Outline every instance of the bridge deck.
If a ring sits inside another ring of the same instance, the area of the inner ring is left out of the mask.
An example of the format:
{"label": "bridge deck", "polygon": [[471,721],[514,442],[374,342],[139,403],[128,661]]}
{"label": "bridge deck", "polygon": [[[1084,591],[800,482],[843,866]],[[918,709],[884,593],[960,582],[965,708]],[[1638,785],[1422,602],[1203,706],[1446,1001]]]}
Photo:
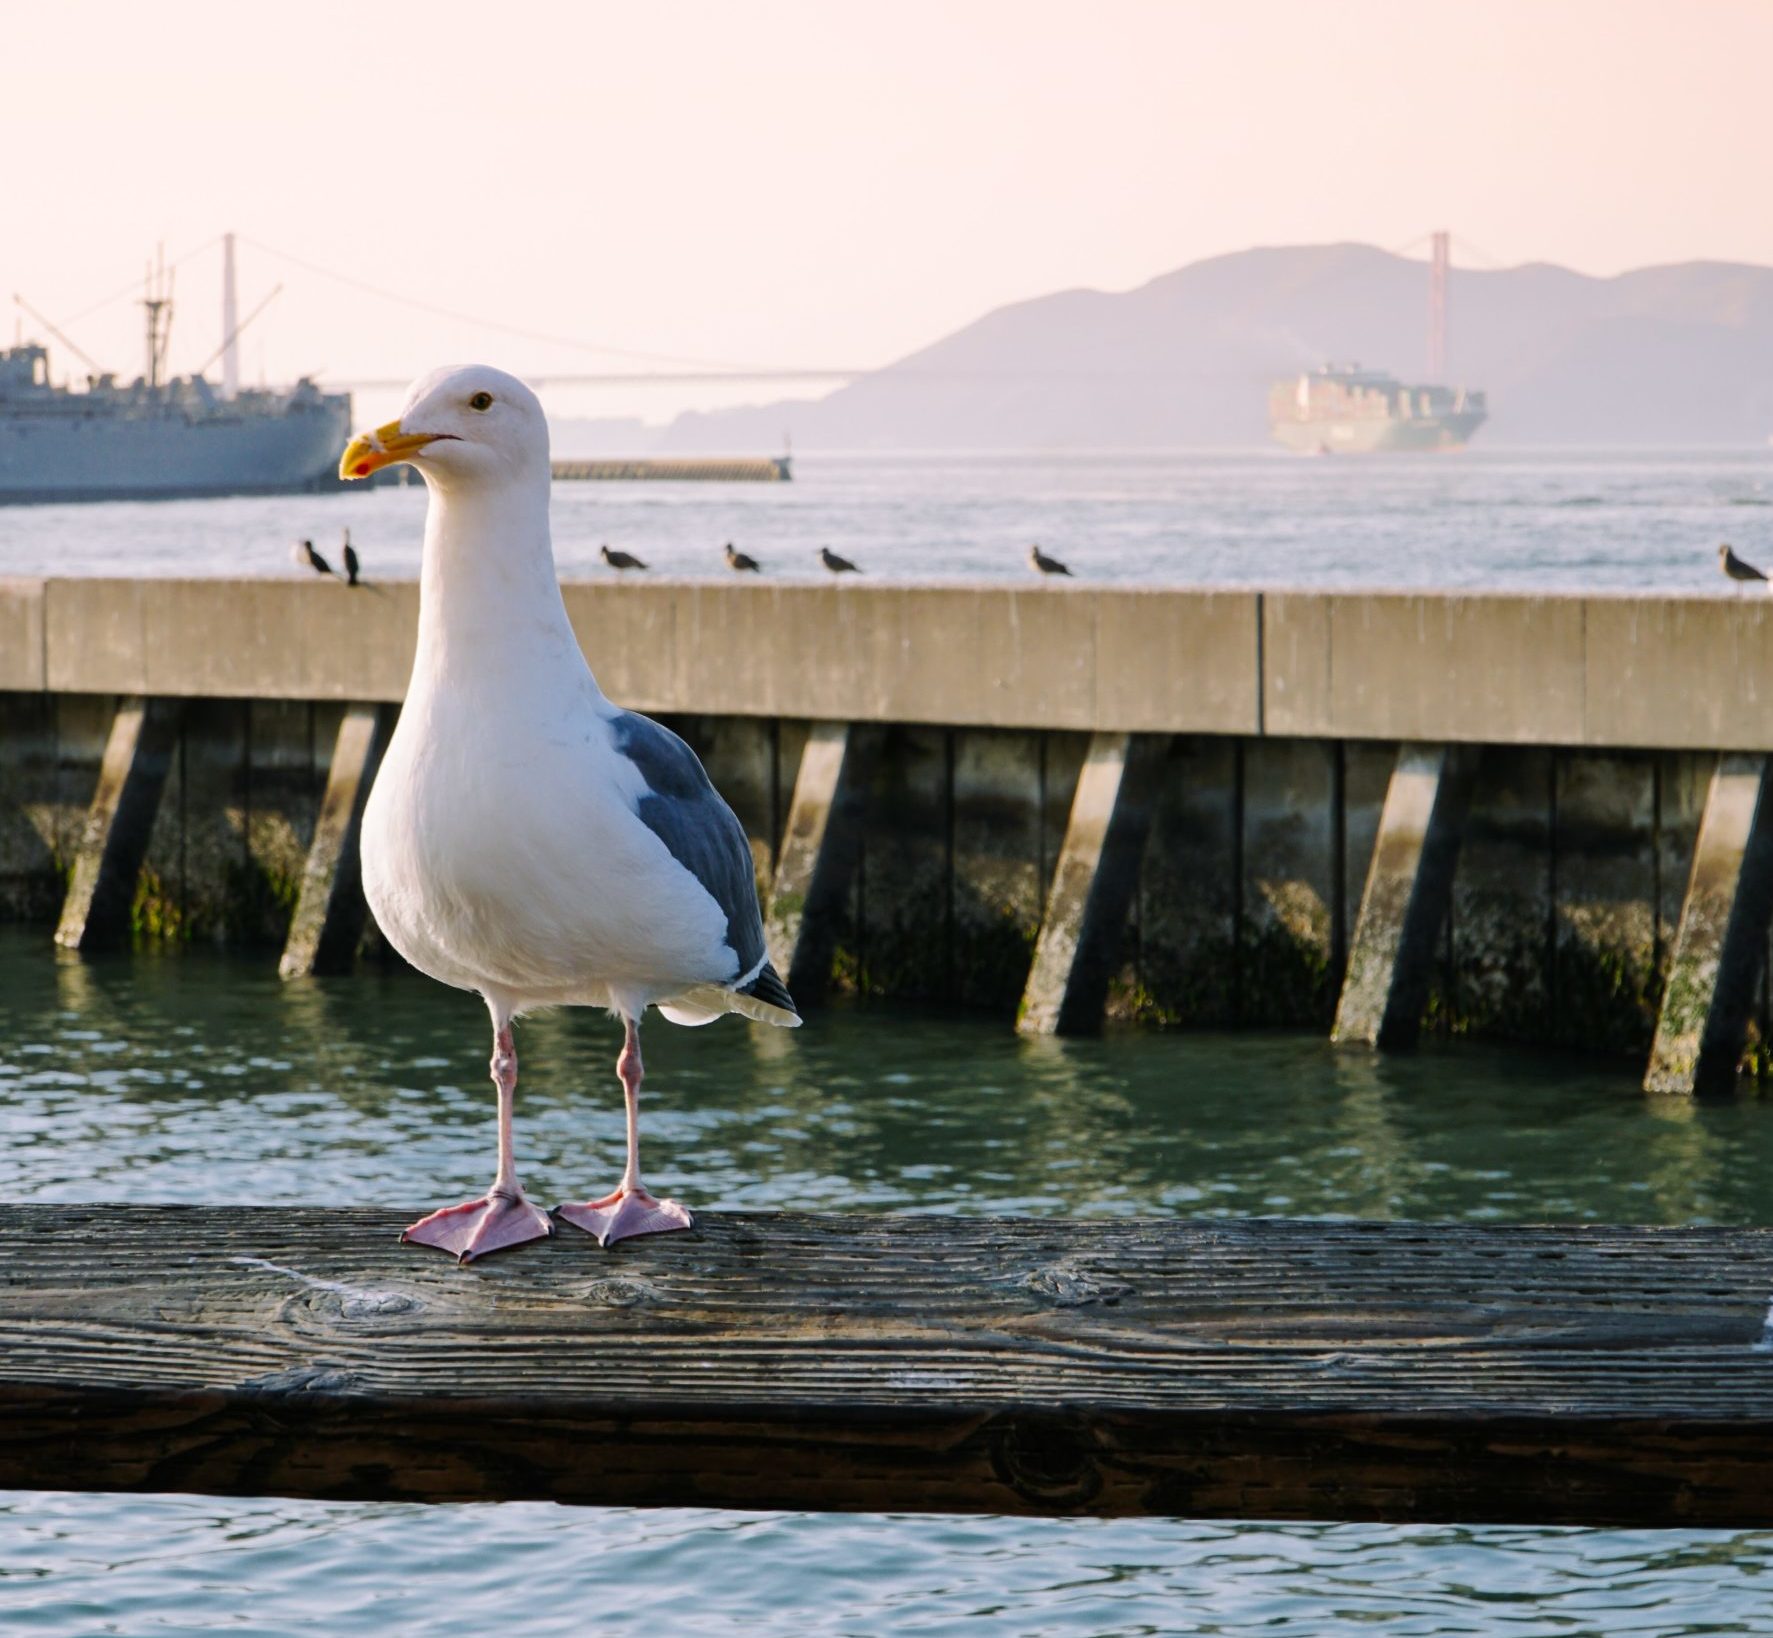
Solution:
{"label": "bridge deck", "polygon": [[395,1242],[401,1211],[17,1205],[0,1208],[0,1486],[447,1502],[539,1498],[575,1503],[863,1510],[1738,1526],[1773,1524],[1773,1353],[1764,1348],[1773,1278],[1773,1230],[703,1214],[696,1231],[602,1251],[574,1231],[468,1269]]}

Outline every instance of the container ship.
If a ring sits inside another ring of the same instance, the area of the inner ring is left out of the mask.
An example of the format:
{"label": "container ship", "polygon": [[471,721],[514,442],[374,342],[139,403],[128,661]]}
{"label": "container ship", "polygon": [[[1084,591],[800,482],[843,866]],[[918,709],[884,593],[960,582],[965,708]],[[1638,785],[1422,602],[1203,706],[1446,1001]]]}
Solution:
{"label": "container ship", "polygon": [[150,283],[147,298],[147,359],[143,376],[124,384],[110,373],[94,372],[80,390],[52,382],[47,347],[32,343],[0,350],[0,503],[76,501],[283,493],[334,487],[337,456],[352,431],[350,394],[323,392],[307,378],[284,390],[238,388],[233,317],[233,260],[229,243],[224,291],[223,381],[214,385],[201,374],[169,379],[164,370],[171,315],[170,285]]}
{"label": "container ship", "polygon": [[1328,365],[1273,385],[1269,402],[1272,434],[1288,448],[1307,453],[1353,453],[1455,449],[1463,446],[1488,416],[1483,392],[1437,385],[1405,385],[1384,372],[1361,369],[1358,365]]}

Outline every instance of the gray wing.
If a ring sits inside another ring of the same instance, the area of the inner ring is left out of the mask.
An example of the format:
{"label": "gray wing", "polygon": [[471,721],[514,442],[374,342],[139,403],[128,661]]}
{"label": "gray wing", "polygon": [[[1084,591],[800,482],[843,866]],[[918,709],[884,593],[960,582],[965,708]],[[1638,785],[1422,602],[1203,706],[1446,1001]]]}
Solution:
{"label": "gray wing", "polygon": [[665,844],[675,859],[694,875],[727,916],[727,940],[737,957],[736,977],[760,969],[742,992],[795,1012],[783,983],[768,963],[750,844],[735,814],[713,786],[693,749],[677,735],[640,713],[622,711],[610,722],[616,749],[638,767],[648,788],[638,803],[638,816]]}

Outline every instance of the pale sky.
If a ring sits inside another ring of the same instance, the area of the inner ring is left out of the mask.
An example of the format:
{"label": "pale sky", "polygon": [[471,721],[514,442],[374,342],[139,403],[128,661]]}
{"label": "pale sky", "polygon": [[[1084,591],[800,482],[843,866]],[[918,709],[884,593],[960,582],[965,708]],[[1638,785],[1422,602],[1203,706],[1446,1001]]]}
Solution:
{"label": "pale sky", "polygon": [[[241,234],[242,312],[279,280],[285,291],[242,343],[246,376],[410,377],[441,361],[480,359],[527,373],[623,368],[627,360],[414,312],[265,254],[263,245],[431,304],[550,334],[660,355],[771,366],[881,364],[1007,301],[1076,285],[1121,290],[1195,259],[1252,245],[1357,240],[1398,248],[1443,225],[1499,264],[1546,259],[1596,273],[1701,257],[1773,263],[1768,177],[1773,0],[1172,0],[900,0],[864,6],[845,0],[621,0],[543,7],[489,0],[263,6],[197,1],[7,4],[0,11],[7,88],[0,100],[1,297],[16,291],[61,322],[128,284],[158,242],[180,265],[173,366],[194,368],[219,342],[220,232]],[[123,300],[68,325],[75,342],[120,371],[140,369],[138,312]],[[557,410],[659,414],[680,402],[777,396],[776,389],[575,394]]]}

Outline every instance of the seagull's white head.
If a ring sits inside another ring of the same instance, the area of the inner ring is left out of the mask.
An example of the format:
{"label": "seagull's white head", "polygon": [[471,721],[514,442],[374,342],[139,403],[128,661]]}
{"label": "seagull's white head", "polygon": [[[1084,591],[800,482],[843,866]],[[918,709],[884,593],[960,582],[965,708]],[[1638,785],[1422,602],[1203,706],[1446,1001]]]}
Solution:
{"label": "seagull's white head", "polygon": [[361,479],[384,467],[405,461],[450,488],[460,484],[495,484],[539,476],[545,483],[549,470],[549,441],[545,415],[535,394],[518,378],[486,365],[439,368],[413,384],[397,420],[352,440],[340,460],[340,478]]}

